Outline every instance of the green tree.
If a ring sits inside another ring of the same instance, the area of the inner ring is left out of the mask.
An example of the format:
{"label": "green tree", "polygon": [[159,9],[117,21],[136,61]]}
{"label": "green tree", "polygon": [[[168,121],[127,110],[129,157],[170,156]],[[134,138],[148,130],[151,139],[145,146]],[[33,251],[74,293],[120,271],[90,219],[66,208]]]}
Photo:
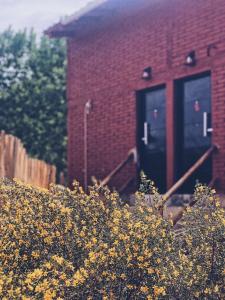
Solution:
{"label": "green tree", "polygon": [[0,34],[0,130],[3,130],[18,137],[23,141],[24,145],[31,156],[44,160],[49,163],[56,165],[59,171],[64,170],[66,165],[66,145],[67,141],[66,124],[66,71],[66,50],[65,41],[61,40],[50,39],[43,35],[40,40],[36,40],[36,34],[32,31],[14,32],[9,28]]}

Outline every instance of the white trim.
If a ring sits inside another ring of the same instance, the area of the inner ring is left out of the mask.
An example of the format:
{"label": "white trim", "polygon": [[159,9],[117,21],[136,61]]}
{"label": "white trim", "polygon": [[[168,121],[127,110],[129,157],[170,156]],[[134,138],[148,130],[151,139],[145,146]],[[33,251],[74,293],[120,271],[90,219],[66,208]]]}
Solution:
{"label": "white trim", "polygon": [[95,0],[86,5],[85,7],[81,9],[77,12],[70,16],[65,18],[59,22],[63,25],[67,25],[72,22],[79,20],[82,17],[102,4],[108,1],[109,0]]}

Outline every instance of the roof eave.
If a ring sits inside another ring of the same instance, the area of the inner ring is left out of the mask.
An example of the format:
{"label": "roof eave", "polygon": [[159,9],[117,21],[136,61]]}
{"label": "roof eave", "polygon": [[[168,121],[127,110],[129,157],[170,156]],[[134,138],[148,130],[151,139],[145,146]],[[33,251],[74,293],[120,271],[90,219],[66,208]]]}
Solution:
{"label": "roof eave", "polygon": [[72,30],[70,25],[75,23],[81,19],[82,17],[86,16],[92,11],[97,8],[104,3],[108,1],[109,0],[98,0],[91,2],[82,9],[77,12],[69,17],[66,18],[62,20],[58,23],[54,25],[47,29],[44,33],[45,34],[52,38],[56,38],[69,37],[73,34],[73,30]]}
{"label": "roof eave", "polygon": [[72,33],[70,29],[70,31],[63,26],[62,25],[61,23],[58,23],[56,24],[44,31],[44,34],[48,35],[51,38],[60,38],[67,37],[71,36]]}

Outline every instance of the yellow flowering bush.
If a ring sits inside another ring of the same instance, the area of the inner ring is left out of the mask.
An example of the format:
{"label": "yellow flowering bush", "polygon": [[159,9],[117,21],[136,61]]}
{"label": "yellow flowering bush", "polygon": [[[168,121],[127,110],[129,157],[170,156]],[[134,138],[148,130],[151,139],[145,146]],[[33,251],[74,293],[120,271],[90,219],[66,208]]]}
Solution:
{"label": "yellow flowering bush", "polygon": [[[188,209],[179,227],[174,227],[171,221],[163,219],[159,211],[161,197],[151,183],[147,187],[142,185],[141,192],[137,193],[135,207],[130,207],[121,201],[117,193],[101,188],[96,184],[86,194],[76,181],[73,190],[54,186],[47,190],[40,189],[25,185],[15,180],[11,181],[5,179],[0,181],[0,299],[42,299],[46,300],[55,299],[213,299],[222,299],[223,292],[224,261],[224,213],[214,192],[206,187],[200,185],[196,187],[195,198],[198,204],[192,208]],[[144,200],[146,187],[153,195],[152,207],[148,206]]]}
{"label": "yellow flowering bush", "polygon": [[[224,294],[224,282],[225,268],[224,264],[225,254],[224,232],[225,226],[225,219],[224,210],[220,206],[220,199],[215,195],[216,191],[204,186],[198,184],[195,191],[194,198],[196,202],[195,206],[188,209],[182,220],[182,230],[176,232],[175,252],[178,257],[178,261],[176,261],[176,265],[170,264],[176,271],[176,279],[174,282],[173,290],[183,299],[191,299],[221,299]],[[182,281],[184,284],[177,284]]]}

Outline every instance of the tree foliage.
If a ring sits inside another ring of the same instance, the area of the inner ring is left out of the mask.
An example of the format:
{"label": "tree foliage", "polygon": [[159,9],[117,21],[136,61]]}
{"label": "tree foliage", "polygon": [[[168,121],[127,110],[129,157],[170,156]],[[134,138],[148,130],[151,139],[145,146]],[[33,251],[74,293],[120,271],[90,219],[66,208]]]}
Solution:
{"label": "tree foliage", "polygon": [[61,40],[53,40],[43,35],[38,41],[34,32],[14,32],[10,29],[8,29],[0,34],[0,129],[19,137],[23,142],[30,155],[46,161],[57,166],[58,170],[64,170],[66,161],[66,109],[65,82],[66,52],[65,41]]}

